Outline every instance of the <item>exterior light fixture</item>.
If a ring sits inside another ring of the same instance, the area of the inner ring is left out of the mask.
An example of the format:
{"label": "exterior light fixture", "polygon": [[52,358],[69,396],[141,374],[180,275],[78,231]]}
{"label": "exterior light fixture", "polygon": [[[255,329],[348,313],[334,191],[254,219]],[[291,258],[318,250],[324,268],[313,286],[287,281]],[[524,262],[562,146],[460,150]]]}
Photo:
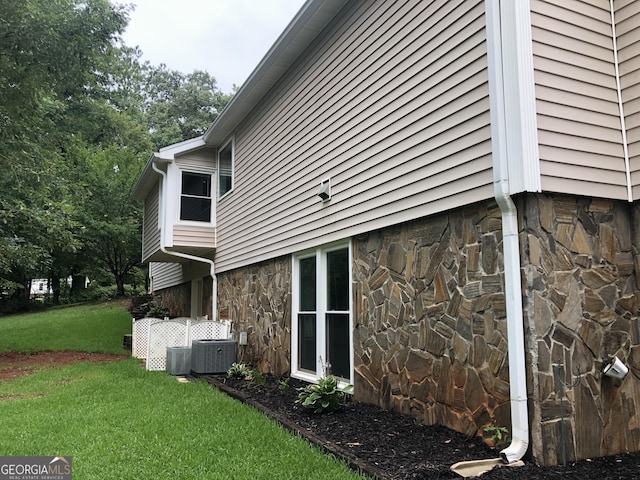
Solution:
{"label": "exterior light fixture", "polygon": [[624,365],[624,363],[616,356],[612,356],[614,357],[610,357],[603,367],[603,373],[607,376],[619,379],[623,379],[627,375],[628,371],[628,367]]}
{"label": "exterior light fixture", "polygon": [[320,189],[318,195],[322,200],[324,202],[330,200],[331,196],[331,187],[330,178],[323,180],[320,184]]}

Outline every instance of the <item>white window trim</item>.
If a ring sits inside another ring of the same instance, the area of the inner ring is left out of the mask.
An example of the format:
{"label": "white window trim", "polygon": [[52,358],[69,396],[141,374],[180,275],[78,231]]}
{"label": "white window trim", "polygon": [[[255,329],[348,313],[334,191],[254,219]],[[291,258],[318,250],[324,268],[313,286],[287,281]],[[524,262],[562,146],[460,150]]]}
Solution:
{"label": "white window trim", "polygon": [[[354,382],[353,316],[353,267],[352,247],[350,239],[339,242],[323,245],[314,249],[302,251],[292,256],[292,305],[291,338],[291,377],[316,384],[323,375],[324,369],[320,362],[320,357],[326,362],[326,325],[325,320],[327,311],[326,298],[326,253],[331,251],[348,248],[349,280],[349,325],[348,329],[349,335],[349,351],[350,377],[347,383],[340,380],[339,385],[343,387]],[[316,282],[316,351],[318,356],[315,374],[298,369],[298,315],[300,307],[299,300],[299,260],[316,256],[316,278],[321,280]]]}
{"label": "white window trim", "polygon": [[[199,166],[184,164],[179,164],[177,170],[176,186],[177,190],[177,207],[175,210],[176,217],[174,223],[179,225],[192,226],[210,226],[215,224],[215,209],[216,187],[216,172],[212,169]],[[204,221],[182,220],[180,217],[180,207],[182,199],[182,177],[183,173],[189,173],[211,175],[211,212],[209,222]]]}
{"label": "white window trim", "polygon": [[[232,137],[227,140],[217,149],[216,156],[216,187],[217,201],[221,200],[226,197],[232,192],[234,191],[235,185],[235,137]],[[220,190],[220,159],[219,155],[220,151],[224,150],[229,144],[231,147],[231,187],[228,191],[221,195],[219,195]]]}

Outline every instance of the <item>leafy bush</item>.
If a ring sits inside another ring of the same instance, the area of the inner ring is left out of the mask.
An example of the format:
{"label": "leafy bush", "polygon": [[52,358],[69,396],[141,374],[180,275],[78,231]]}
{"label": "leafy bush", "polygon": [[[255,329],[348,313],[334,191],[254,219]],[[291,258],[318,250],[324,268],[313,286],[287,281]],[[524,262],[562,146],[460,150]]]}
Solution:
{"label": "leafy bush", "polygon": [[169,314],[169,310],[162,305],[152,300],[152,301],[146,303],[141,305],[140,309],[145,312],[144,316],[148,318],[162,318],[170,316]]}
{"label": "leafy bush", "polygon": [[243,363],[233,363],[227,371],[227,375],[232,378],[245,379],[252,376],[252,369]]}
{"label": "leafy bush", "polygon": [[233,363],[227,371],[227,375],[232,378],[243,379],[251,382],[257,385],[261,385],[265,383],[265,378],[263,374],[247,365],[243,363]]}
{"label": "leafy bush", "polygon": [[284,395],[286,396],[288,395],[290,390],[290,386],[289,384],[290,378],[288,377],[284,379],[279,381],[278,384],[279,391]]}
{"label": "leafy bush", "polygon": [[311,384],[305,387],[298,389],[298,398],[295,402],[301,404],[306,407],[313,409],[314,413],[327,413],[336,411],[340,409],[346,392],[350,391],[353,387],[349,385],[341,389],[338,386],[338,381],[336,377],[330,375],[319,379],[318,384]]}
{"label": "leafy bush", "polygon": [[250,374],[247,378],[249,380],[254,384],[257,385],[261,385],[265,384],[266,379],[262,373],[254,369],[251,369]]}
{"label": "leafy bush", "polygon": [[496,448],[500,449],[507,446],[511,441],[508,428],[501,426],[497,426],[493,425],[491,426],[487,426],[482,430],[490,436],[488,437],[492,442]]}

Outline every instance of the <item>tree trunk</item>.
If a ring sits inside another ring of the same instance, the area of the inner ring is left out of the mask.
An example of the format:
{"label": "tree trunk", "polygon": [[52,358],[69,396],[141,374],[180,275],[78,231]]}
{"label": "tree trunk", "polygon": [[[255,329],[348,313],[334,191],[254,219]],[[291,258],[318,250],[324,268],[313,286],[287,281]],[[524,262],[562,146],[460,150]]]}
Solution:
{"label": "tree trunk", "polygon": [[117,289],[117,295],[122,297],[125,296],[124,280],[123,276],[117,275],[119,276],[115,276],[116,283]]}

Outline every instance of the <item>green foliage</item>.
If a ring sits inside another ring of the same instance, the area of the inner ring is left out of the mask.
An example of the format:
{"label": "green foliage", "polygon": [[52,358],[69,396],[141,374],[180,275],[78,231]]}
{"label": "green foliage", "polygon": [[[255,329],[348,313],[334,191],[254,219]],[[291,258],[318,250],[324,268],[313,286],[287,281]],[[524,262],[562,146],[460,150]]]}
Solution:
{"label": "green foliage", "polygon": [[170,315],[169,310],[162,305],[152,300],[152,301],[145,303],[140,306],[140,309],[145,312],[143,315],[144,317],[155,318],[164,318]]}
{"label": "green foliage", "polygon": [[249,381],[254,384],[261,385],[265,383],[265,378],[263,374],[247,365],[243,363],[233,363],[227,371],[227,375],[231,378],[242,379]]}
{"label": "green foliage", "polygon": [[337,378],[331,375],[319,379],[318,384],[311,384],[298,390],[298,398],[295,402],[301,404],[306,407],[313,409],[314,413],[329,413],[340,409],[346,392],[351,390],[353,386],[349,385],[342,389],[339,388]]}
{"label": "green foliage", "polygon": [[290,383],[289,385],[290,378],[288,377],[284,379],[279,381],[278,384],[279,391],[284,395],[286,396],[289,394],[290,390]]}
{"label": "green foliage", "polygon": [[484,432],[488,434],[490,439],[492,440],[496,448],[500,449],[507,446],[511,441],[511,439],[508,428],[501,426],[492,425],[484,427]]}
{"label": "green foliage", "polygon": [[151,133],[154,145],[158,148],[202,135],[231,99],[231,95],[225,95],[218,89],[215,77],[204,71],[195,71],[190,74],[168,69],[164,63],[157,67],[146,64],[144,68],[146,82],[144,87],[146,98],[145,111],[149,129]]}
{"label": "green foliage", "polygon": [[[130,192],[152,149],[203,134],[231,97],[220,92],[212,75],[199,71],[187,74],[140,62],[142,51],[123,45],[121,35],[126,27],[130,7],[104,0],[5,0],[0,3],[0,175],[0,304],[0,309],[15,308],[26,310],[29,306],[28,282],[33,278],[65,278],[70,275],[82,275],[116,285],[118,295],[126,294],[127,285],[139,286],[142,282],[136,274],[141,256],[142,208],[130,198]],[[62,287],[55,282],[51,303],[57,304],[73,298],[91,297],[91,292],[73,292],[66,298]]]}
{"label": "green foliage", "polygon": [[266,380],[263,374],[257,370],[253,369],[252,368],[249,379],[255,385],[262,385],[264,384]]}
{"label": "green foliage", "polygon": [[[75,188],[72,172],[85,168],[68,157],[68,146],[76,139],[89,137],[84,131],[106,122],[95,122],[90,113],[106,107],[98,92],[108,91],[103,74],[117,50],[115,44],[127,21],[127,7],[113,5],[107,0],[37,0],[26,2],[19,0],[5,0],[0,5],[0,135],[0,248],[3,252],[0,268],[0,289],[26,303],[29,295],[27,283],[30,278],[41,276],[60,278],[71,272],[73,258],[81,244],[78,234],[82,228],[75,214],[78,207],[72,199]],[[56,290],[54,296],[57,301],[60,292]]]}
{"label": "green foliage", "polygon": [[252,370],[250,367],[243,363],[235,363],[235,361],[227,371],[227,374],[230,378],[243,379],[247,378],[251,376]]}

